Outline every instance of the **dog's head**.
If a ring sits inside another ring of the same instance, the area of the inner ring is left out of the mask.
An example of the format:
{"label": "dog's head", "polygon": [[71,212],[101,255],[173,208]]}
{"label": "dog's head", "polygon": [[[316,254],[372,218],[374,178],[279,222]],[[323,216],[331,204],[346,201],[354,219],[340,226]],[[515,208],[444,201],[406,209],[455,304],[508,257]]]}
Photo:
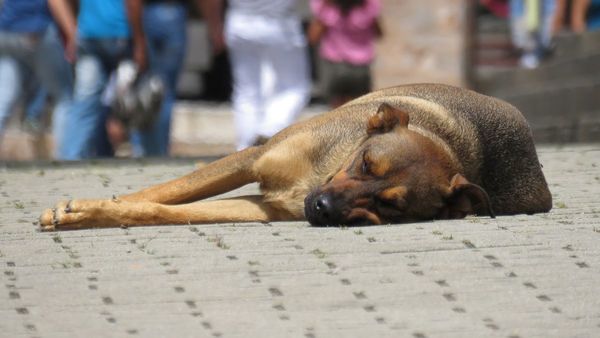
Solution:
{"label": "dog's head", "polygon": [[462,218],[471,213],[487,213],[494,216],[487,193],[480,187],[471,183],[459,173],[456,165],[446,151],[430,139],[408,128],[409,114],[383,103],[376,113],[369,119],[367,127],[368,138],[342,167],[342,169],[334,175],[323,185],[313,190],[305,199],[305,216],[310,223],[317,226],[374,224],[393,223],[440,218]]}

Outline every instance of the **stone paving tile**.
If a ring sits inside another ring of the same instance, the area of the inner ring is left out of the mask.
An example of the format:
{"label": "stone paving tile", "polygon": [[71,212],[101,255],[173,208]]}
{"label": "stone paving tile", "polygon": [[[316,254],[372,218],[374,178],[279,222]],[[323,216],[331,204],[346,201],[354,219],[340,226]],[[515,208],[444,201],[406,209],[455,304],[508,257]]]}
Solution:
{"label": "stone paving tile", "polygon": [[[192,160],[97,162],[78,165],[56,164],[6,165],[0,174],[0,337],[167,337],[365,337],[596,337],[600,335],[600,197],[600,144],[569,146],[540,146],[539,153],[554,199],[554,209],[548,214],[443,221],[356,228],[310,228],[303,222],[173,226],[39,233],[32,224],[43,209],[62,199],[108,197],[174,178],[195,169]],[[258,188],[251,184],[229,195],[252,193]]]}

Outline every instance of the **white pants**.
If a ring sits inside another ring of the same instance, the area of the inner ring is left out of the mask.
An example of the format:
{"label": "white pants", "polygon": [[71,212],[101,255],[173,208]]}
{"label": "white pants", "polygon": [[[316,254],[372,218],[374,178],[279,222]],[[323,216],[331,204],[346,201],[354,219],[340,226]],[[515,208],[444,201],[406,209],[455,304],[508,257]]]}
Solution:
{"label": "white pants", "polygon": [[[233,105],[237,138],[237,149],[240,150],[252,145],[259,136],[270,137],[293,122],[309,98],[310,87],[307,51],[299,20],[295,18],[269,18],[236,13],[231,10],[227,15],[225,33],[230,56],[233,78]],[[271,74],[272,84],[265,80],[265,74]],[[272,88],[266,88],[270,83]]]}

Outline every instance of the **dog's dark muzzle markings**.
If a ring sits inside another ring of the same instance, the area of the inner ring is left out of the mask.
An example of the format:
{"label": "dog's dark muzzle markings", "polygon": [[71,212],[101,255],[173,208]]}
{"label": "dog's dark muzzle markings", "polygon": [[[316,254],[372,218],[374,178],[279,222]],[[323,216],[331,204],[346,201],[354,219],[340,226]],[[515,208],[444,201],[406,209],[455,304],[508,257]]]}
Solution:
{"label": "dog's dark muzzle markings", "polygon": [[337,226],[342,225],[353,226],[375,224],[381,224],[382,222],[379,216],[372,210],[375,209],[375,204],[369,193],[360,194],[357,196],[355,191],[341,191],[325,186],[316,189],[309,193],[304,200],[305,210],[305,217],[312,226]]}

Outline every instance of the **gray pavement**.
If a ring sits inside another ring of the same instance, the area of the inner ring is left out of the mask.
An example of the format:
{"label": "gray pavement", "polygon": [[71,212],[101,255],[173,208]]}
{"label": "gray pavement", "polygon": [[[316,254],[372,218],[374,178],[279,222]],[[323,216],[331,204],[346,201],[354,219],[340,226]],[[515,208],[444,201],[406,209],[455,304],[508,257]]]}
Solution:
{"label": "gray pavement", "polygon": [[[76,166],[63,164],[7,166],[0,171],[0,337],[416,337],[600,337],[600,144],[539,147],[539,154],[554,197],[554,209],[548,214],[457,220],[356,228],[309,228],[305,222],[176,226],[38,233],[32,223],[43,209],[62,199],[108,197],[179,176],[194,169],[192,160],[105,162],[94,162]],[[248,193],[257,189],[249,185],[232,194]]]}

